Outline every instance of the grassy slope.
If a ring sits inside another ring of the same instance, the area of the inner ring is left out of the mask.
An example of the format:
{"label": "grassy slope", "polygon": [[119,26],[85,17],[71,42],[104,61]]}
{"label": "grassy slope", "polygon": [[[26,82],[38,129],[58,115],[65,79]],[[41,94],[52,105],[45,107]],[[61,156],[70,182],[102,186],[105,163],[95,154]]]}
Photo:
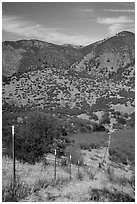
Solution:
{"label": "grassy slope", "polygon": [[[72,178],[70,182],[69,177],[69,167],[57,166],[57,181],[55,182],[53,181],[54,175],[54,166],[51,164],[44,167],[42,163],[38,163],[34,165],[24,164],[16,161],[16,170],[17,180],[21,183],[20,187],[17,192],[17,201],[38,202],[45,202],[54,201],[58,202],[65,201],[71,202],[78,201],[84,202],[91,201],[120,201],[123,197],[124,201],[129,201],[134,198],[133,191],[130,186],[127,179],[128,173],[121,169],[119,169],[121,175],[117,175],[115,172],[109,171],[102,171],[98,166],[99,162],[101,161],[104,154],[104,149],[98,150],[96,149],[90,152],[88,150],[84,151],[86,155],[84,156],[89,157],[90,163],[86,166],[80,166],[80,173],[79,180],[77,176],[78,167],[72,164]],[[8,158],[3,157],[3,175],[2,179],[3,183],[3,190],[8,188],[8,192],[5,191],[5,195],[10,193],[8,187],[11,181],[12,175],[12,161]],[[21,193],[22,193],[27,196],[22,197]],[[125,184],[122,183],[124,177]],[[116,189],[116,191],[113,190]]]}
{"label": "grassy slope", "polygon": [[125,128],[124,130],[115,131],[112,135],[111,139],[110,148],[109,152],[111,156],[111,159],[114,161],[126,163],[127,162],[127,158],[133,165],[135,162],[135,129],[133,128],[129,129]]}
{"label": "grassy slope", "polygon": [[72,139],[73,137],[74,142],[79,145],[82,149],[86,149],[95,148],[104,147],[108,138],[108,134],[105,132],[95,132],[91,133],[79,133],[71,136]]}

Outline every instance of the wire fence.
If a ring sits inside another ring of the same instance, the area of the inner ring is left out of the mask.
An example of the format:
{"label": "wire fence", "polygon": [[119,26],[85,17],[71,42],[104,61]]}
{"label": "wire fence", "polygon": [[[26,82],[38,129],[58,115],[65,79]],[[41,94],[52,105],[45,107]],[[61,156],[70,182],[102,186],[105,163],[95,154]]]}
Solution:
{"label": "wire fence", "polygon": [[[21,166],[21,162],[20,164],[19,161],[16,160],[16,156],[15,152],[16,148],[15,143],[15,136],[14,125],[13,125],[11,130],[12,136],[12,140],[9,142],[12,143],[12,152],[11,159],[10,159],[6,156],[7,154],[7,148],[3,148],[2,151],[3,158],[2,167],[2,173],[3,177],[9,177],[10,180],[12,180],[13,187],[15,186],[16,182],[16,177],[21,174],[22,170],[20,167]],[[57,151],[56,148],[54,154],[49,154],[44,156],[41,162],[41,165],[39,162],[39,167],[40,169],[42,165],[44,167],[48,165],[49,165],[53,166],[54,170],[53,169],[54,179],[55,181],[57,178],[57,168],[61,166],[68,166],[69,170],[69,175],[70,181],[72,177],[71,174],[72,170],[71,172],[72,165],[71,156],[70,154],[69,158],[64,156],[60,157],[57,156]]]}
{"label": "wire fence", "polygon": [[[55,148],[54,153],[55,154],[48,154],[44,156],[41,162],[42,163],[37,164],[38,168],[38,171],[39,173],[39,169],[42,168],[46,171],[46,168],[48,165],[53,167],[52,170],[52,176],[55,181],[57,180],[57,174],[59,175],[60,168],[58,167],[67,167],[68,171],[68,177],[70,181],[72,178],[72,168],[75,166],[75,168],[77,172],[75,175],[77,174],[78,176],[80,173],[80,160],[79,162],[78,160],[76,165],[74,165],[72,163],[72,157],[71,153],[68,157],[62,156],[59,157],[57,153],[57,151]],[[21,168],[25,168],[25,165],[20,163],[20,162],[16,160],[15,149],[16,149],[15,142],[14,131],[14,127],[13,125],[11,130],[12,136],[12,141],[11,139],[12,145],[12,159],[8,159],[10,158],[6,157],[6,153],[7,149],[5,148],[2,149],[3,160],[2,164],[3,168],[2,169],[2,173],[3,177],[9,177],[13,184],[13,186],[15,185],[17,177],[22,174],[23,169]],[[104,161],[106,156],[106,152],[108,147],[106,147],[106,149],[103,160]],[[27,173],[26,171],[28,170],[25,170],[26,174]]]}
{"label": "wire fence", "polygon": [[[41,177],[42,179],[44,174],[46,176],[49,175],[49,176],[50,177],[45,179],[50,180],[56,181],[60,178],[67,178],[67,180],[72,180],[72,174],[73,172],[74,173],[74,167],[76,171],[76,165],[73,165],[71,161],[71,155],[69,158],[65,157],[57,157],[57,155],[48,154],[48,155],[44,157],[42,161],[34,165],[32,165],[25,163],[24,164],[20,162],[17,160],[14,161],[12,158],[10,159],[5,155],[3,155],[2,167],[3,187],[7,185],[8,183],[12,183],[14,188],[15,185],[16,187],[16,181],[18,181],[18,178],[21,178],[25,179],[25,176],[28,180],[29,176],[34,180],[37,180],[37,174],[42,175]],[[78,164],[78,168],[77,172],[79,173],[79,162]],[[50,168],[50,175],[48,172]],[[74,178],[74,174],[73,175],[73,179]],[[5,182],[6,180],[6,184]]]}

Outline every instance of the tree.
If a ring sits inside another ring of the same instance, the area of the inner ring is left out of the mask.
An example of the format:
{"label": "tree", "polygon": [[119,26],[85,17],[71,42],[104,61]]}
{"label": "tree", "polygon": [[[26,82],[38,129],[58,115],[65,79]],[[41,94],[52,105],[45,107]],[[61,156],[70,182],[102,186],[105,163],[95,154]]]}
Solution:
{"label": "tree", "polygon": [[27,162],[34,164],[34,163],[39,161],[40,158],[45,154],[51,151],[52,147],[54,143],[54,139],[59,137],[60,133],[58,129],[58,124],[56,120],[52,117],[43,113],[33,112],[28,117],[26,122],[25,123],[21,125],[16,136],[16,158],[22,161]]}
{"label": "tree", "polygon": [[117,122],[123,125],[127,123],[125,122],[127,122],[125,118],[121,117],[117,117]]}
{"label": "tree", "polygon": [[103,114],[100,120],[100,123],[103,124],[109,124],[110,122],[109,113],[105,112],[104,115]]}

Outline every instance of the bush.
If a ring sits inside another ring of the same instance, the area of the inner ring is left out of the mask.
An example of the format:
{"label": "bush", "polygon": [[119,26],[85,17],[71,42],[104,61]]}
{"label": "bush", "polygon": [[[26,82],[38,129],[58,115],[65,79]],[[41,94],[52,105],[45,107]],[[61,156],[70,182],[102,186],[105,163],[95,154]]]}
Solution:
{"label": "bush", "polygon": [[71,156],[71,161],[73,164],[77,164],[79,160],[79,165],[83,165],[84,161],[80,150],[79,146],[78,146],[74,144],[75,145],[69,146],[67,146],[65,150],[65,153],[68,158],[69,158],[70,154]]}
{"label": "bush", "polygon": [[76,175],[76,178],[81,181],[83,180],[84,174],[83,176],[82,172],[79,171]]}
{"label": "bush", "polygon": [[[24,162],[28,162],[32,164],[39,161],[39,159],[43,157],[43,155],[51,151],[55,140],[55,138],[59,138],[60,134],[60,132],[58,128],[58,121],[54,118],[50,116],[40,112],[31,112],[24,123],[17,127],[16,125],[15,130],[15,140],[16,158]],[[3,144],[4,146],[8,151],[8,155],[11,156],[12,150],[12,149],[12,148],[11,127],[6,133],[4,132],[3,140]]]}
{"label": "bush", "polygon": [[109,113],[105,112],[104,115],[102,115],[100,122],[102,124],[109,124],[110,122]]}
{"label": "bush", "polygon": [[131,118],[129,122],[129,124],[131,127],[135,127],[135,112],[133,112],[130,116]]}
{"label": "bush", "polygon": [[49,182],[47,180],[39,179],[38,180],[34,185],[33,188],[33,193],[35,193],[37,191],[41,190],[43,188],[44,189],[48,187],[49,186]]}
{"label": "bush", "polygon": [[93,180],[95,176],[95,172],[93,172],[93,171],[90,167],[88,170],[87,168],[87,172],[89,179]]}
{"label": "bush", "polygon": [[94,123],[92,124],[93,128],[93,132],[104,131],[106,131],[105,127],[101,124],[97,123]]}
{"label": "bush", "polygon": [[127,122],[125,118],[121,117],[117,117],[117,122],[123,125],[127,123],[125,122]]}
{"label": "bush", "polygon": [[98,120],[98,116],[92,112],[90,112],[89,115],[90,115],[90,119],[92,119],[96,121]]}
{"label": "bush", "polygon": [[75,117],[71,118],[70,122],[69,120],[70,124],[73,124],[73,129],[76,128],[74,129],[80,132],[84,132],[82,133],[87,132],[91,132],[92,130],[91,126],[92,128],[92,123],[90,121],[83,119]]}
{"label": "bush", "polygon": [[129,184],[129,179],[128,179],[124,176],[117,176],[115,173],[114,169],[110,167],[107,169],[107,176],[110,182],[114,183],[115,184],[119,184],[125,186],[123,185],[127,185],[128,182]]}
{"label": "bush", "polygon": [[92,189],[90,195],[89,201],[91,201],[98,202],[96,201],[103,202],[107,201],[110,202],[135,202],[135,199],[130,196],[130,195],[118,192],[111,192],[107,189],[105,188],[101,190],[99,189]]}
{"label": "bush", "polygon": [[112,146],[109,150],[110,158],[111,160],[116,161],[118,160],[119,161],[123,164],[127,165],[127,155],[119,149],[115,147],[113,148]]}

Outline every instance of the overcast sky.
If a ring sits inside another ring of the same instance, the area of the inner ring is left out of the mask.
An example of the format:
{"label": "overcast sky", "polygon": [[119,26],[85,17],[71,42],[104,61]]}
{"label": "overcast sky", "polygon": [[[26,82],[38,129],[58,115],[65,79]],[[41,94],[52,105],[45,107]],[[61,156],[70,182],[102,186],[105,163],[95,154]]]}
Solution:
{"label": "overcast sky", "polygon": [[135,33],[135,4],[127,2],[87,2],[46,2],[38,3],[32,2],[28,3],[16,2],[6,2],[2,4],[2,36],[3,40],[35,39],[41,40],[58,44],[62,44],[66,43],[87,45],[92,43],[96,41],[113,35],[123,30],[127,30]]}

